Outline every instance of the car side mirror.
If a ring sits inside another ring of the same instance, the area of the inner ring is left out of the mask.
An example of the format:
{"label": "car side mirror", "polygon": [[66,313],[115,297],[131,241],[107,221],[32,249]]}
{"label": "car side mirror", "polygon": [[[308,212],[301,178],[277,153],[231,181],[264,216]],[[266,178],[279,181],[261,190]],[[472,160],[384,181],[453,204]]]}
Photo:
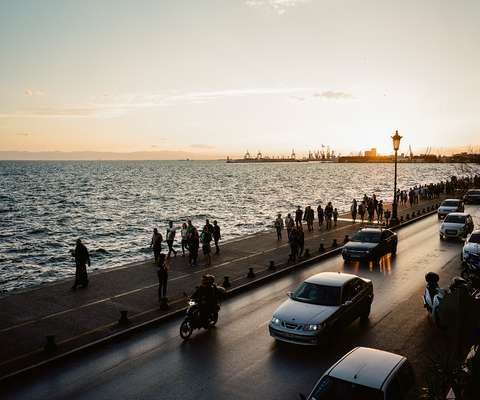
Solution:
{"label": "car side mirror", "polygon": [[306,396],[304,394],[300,393],[299,392],[299,396],[300,400],[306,400]]}
{"label": "car side mirror", "polygon": [[348,300],[343,303],[344,306],[348,306],[352,304],[352,300]]}
{"label": "car side mirror", "polygon": [[292,292],[287,292],[287,297],[291,298],[292,296]]}

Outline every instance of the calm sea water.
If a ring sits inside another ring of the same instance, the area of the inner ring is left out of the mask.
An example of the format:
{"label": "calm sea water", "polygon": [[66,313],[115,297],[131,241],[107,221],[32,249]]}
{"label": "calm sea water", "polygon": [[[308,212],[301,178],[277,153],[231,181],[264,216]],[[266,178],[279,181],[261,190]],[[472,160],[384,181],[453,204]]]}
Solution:
{"label": "calm sea water", "polygon": [[[276,213],[291,211],[298,205],[316,205],[320,202],[332,201],[339,210],[347,210],[353,197],[359,198],[365,193],[376,193],[386,201],[392,198],[393,164],[339,164],[317,163],[241,164],[229,164],[219,161],[166,161],[116,162],[100,161],[78,162],[8,162],[0,162],[0,293],[54,281],[74,274],[73,258],[69,255],[76,238],[82,238],[91,252],[93,268],[103,269],[150,257],[149,244],[153,227],[158,227],[164,235],[169,219],[180,225],[189,217],[196,225],[203,225],[205,218],[217,219],[222,229],[224,240],[270,228]],[[480,166],[457,164],[399,164],[399,188],[405,188],[419,184],[439,181],[457,175],[480,173]]]}

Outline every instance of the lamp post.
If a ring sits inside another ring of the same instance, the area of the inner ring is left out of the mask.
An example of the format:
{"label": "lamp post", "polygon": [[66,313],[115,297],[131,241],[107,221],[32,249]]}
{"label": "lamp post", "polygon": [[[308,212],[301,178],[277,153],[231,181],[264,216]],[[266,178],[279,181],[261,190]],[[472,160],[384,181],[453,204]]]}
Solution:
{"label": "lamp post", "polygon": [[395,130],[395,135],[391,137],[393,142],[393,146],[395,153],[394,159],[395,163],[394,184],[394,195],[392,207],[392,211],[391,226],[395,226],[399,224],[398,217],[398,213],[397,209],[398,205],[397,192],[397,153],[399,149],[400,143],[402,136],[399,135],[398,130]]}

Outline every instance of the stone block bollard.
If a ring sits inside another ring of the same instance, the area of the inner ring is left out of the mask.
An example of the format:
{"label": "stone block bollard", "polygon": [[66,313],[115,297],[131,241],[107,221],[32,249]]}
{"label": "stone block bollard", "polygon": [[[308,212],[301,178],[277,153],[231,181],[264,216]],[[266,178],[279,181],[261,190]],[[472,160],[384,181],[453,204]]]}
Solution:
{"label": "stone block bollard", "polygon": [[345,245],[349,240],[349,235],[347,235],[349,234],[345,235],[343,242]]}
{"label": "stone block bollard", "polygon": [[406,216],[406,220],[409,220],[410,218],[410,214],[407,213]]}
{"label": "stone block bollard", "polygon": [[270,260],[268,268],[270,270],[274,270],[275,268],[275,262],[272,260]]}
{"label": "stone block bollard", "polygon": [[335,237],[332,242],[332,248],[334,248],[338,246],[337,240]]}
{"label": "stone block bollard", "polygon": [[310,253],[309,248],[306,248],[304,254],[304,258],[308,258],[310,257]]}
{"label": "stone block bollard", "polygon": [[248,272],[247,274],[247,278],[254,278],[255,276],[254,270],[253,267],[250,267]]}
{"label": "stone block bollard", "polygon": [[128,318],[128,311],[124,310],[121,310],[120,313],[120,318],[118,322],[118,325],[123,326],[129,325],[130,324],[130,320]]}
{"label": "stone block bollard", "polygon": [[404,219],[403,214],[400,218],[400,223],[403,223],[404,221]]}
{"label": "stone block bollard", "polygon": [[425,212],[426,212],[424,207],[422,210],[423,215]]}
{"label": "stone block bollard", "polygon": [[48,353],[51,353],[57,350],[57,346],[55,340],[55,336],[53,335],[47,335],[46,338],[46,342],[44,347],[44,351]]}
{"label": "stone block bollard", "polygon": [[229,276],[224,276],[223,282],[222,285],[223,288],[227,289],[231,287],[230,279]]}
{"label": "stone block bollard", "polygon": [[319,250],[319,252],[323,252],[325,251],[324,244],[322,243],[320,243]]}

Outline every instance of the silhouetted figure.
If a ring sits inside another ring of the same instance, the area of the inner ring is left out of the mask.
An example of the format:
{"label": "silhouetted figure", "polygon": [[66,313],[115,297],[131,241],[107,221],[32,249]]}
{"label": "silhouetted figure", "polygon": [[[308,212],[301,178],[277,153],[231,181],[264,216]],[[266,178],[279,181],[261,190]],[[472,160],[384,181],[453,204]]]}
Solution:
{"label": "silhouetted figure", "polygon": [[323,224],[324,220],[324,211],[321,205],[318,205],[317,210],[318,217],[319,229],[320,230]]}
{"label": "silhouetted figure", "polygon": [[210,243],[212,239],[212,235],[210,231],[207,227],[207,225],[206,225],[200,236],[200,240],[202,244],[202,250],[204,255],[206,259],[206,266],[210,266],[211,264],[211,247]]}
{"label": "silhouetted figure", "polygon": [[362,225],[364,223],[365,211],[365,202],[362,201],[358,206],[358,212],[360,216],[361,221]]}
{"label": "silhouetted figure", "polygon": [[221,238],[221,231],[219,226],[216,220],[214,220],[213,223],[213,237],[216,250],[216,253],[214,254],[219,254],[220,251],[218,243]]}
{"label": "silhouetted figure", "polygon": [[187,234],[188,242],[189,258],[189,262],[191,266],[196,266],[197,262],[199,246],[199,235],[197,230],[192,224],[191,220],[187,220]]}
{"label": "silhouetted figure", "polygon": [[387,227],[389,225],[389,221],[391,217],[391,212],[388,208],[384,213],[384,215]]}
{"label": "silhouetted figure", "polygon": [[166,238],[167,244],[169,249],[167,258],[170,258],[171,253],[173,252],[176,257],[177,251],[173,249],[173,245],[176,234],[176,229],[173,225],[173,221],[169,221],[169,226],[167,229],[166,234]]}
{"label": "silhouetted figure", "polygon": [[185,256],[185,249],[188,249],[188,233],[187,224],[185,223],[182,224],[181,233],[181,242],[182,252],[182,256]]}
{"label": "silhouetted figure", "polygon": [[296,227],[301,226],[302,224],[303,211],[300,206],[297,206],[297,210],[295,212],[295,223]]}
{"label": "silhouetted figure", "polygon": [[326,229],[330,230],[332,226],[333,208],[331,201],[330,203],[329,201],[326,207],[325,206],[325,211]]}
{"label": "silhouetted figure", "polygon": [[305,220],[307,224],[307,228],[308,232],[309,232],[313,231],[314,213],[313,208],[312,210],[311,206],[306,206],[304,214],[304,220]]}
{"label": "silhouetted figure", "polygon": [[285,225],[287,232],[287,238],[289,238],[291,231],[295,225],[293,218],[292,218],[290,213],[288,213],[286,218],[285,219]]}
{"label": "silhouetted figure", "polygon": [[377,209],[377,217],[378,223],[384,222],[383,221],[384,209],[383,200],[381,200],[378,202]]}
{"label": "silhouetted figure", "polygon": [[162,235],[158,232],[157,228],[154,228],[151,242],[150,247],[153,248],[154,258],[156,264],[158,264],[158,259],[161,252],[161,244],[163,240],[163,239]]}
{"label": "silhouetted figure", "polygon": [[89,282],[87,272],[86,265],[90,266],[91,265],[89,253],[87,249],[83,244],[80,239],[77,238],[75,250],[71,253],[75,258],[76,269],[74,286],[72,286],[72,290],[76,290],[76,287],[79,285],[83,288],[87,287]]}
{"label": "silhouetted figure", "polygon": [[206,223],[204,227],[203,226],[203,231],[208,231],[210,234],[210,241],[212,240],[214,231],[214,228],[212,224],[210,224],[209,219],[206,219]]}
{"label": "silhouetted figure", "polygon": [[338,216],[338,212],[337,208],[334,208],[333,213],[333,215],[334,227],[338,226],[337,225]]}
{"label": "silhouetted figure", "polygon": [[277,216],[277,217],[274,222],[274,226],[276,230],[277,236],[277,240],[281,240],[282,238],[282,232],[284,224],[283,223],[283,218],[282,220],[280,212]]}
{"label": "silhouetted figure", "polygon": [[299,257],[301,257],[303,253],[304,249],[304,234],[303,227],[300,225],[297,229],[297,253]]}
{"label": "silhouetted figure", "polygon": [[290,255],[289,257],[290,261],[295,262],[298,252],[298,235],[297,228],[293,227],[290,232],[288,238],[289,243],[291,251]]}
{"label": "silhouetted figure", "polygon": [[168,278],[168,268],[166,262],[166,258],[165,254],[160,254],[159,257],[158,264],[159,268],[157,272],[158,280],[159,284],[158,289],[158,296],[159,302],[164,298],[166,298]]}
{"label": "silhouetted figure", "polygon": [[351,212],[353,223],[357,222],[356,221],[357,211],[357,203],[356,199],[353,199],[351,206]]}

